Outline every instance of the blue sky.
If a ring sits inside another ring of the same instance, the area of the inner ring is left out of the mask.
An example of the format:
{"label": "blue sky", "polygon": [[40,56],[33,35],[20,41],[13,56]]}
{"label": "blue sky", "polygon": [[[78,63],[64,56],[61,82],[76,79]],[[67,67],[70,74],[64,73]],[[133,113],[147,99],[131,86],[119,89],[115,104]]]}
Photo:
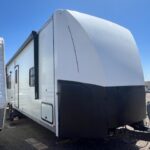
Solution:
{"label": "blue sky", "polygon": [[0,0],[0,36],[5,37],[6,58],[6,62],[8,61],[25,40],[32,30],[38,30],[52,14],[56,9],[68,9],[75,10],[97,16],[112,21],[121,25],[127,28],[131,31],[134,36],[138,46],[140,53],[143,68],[144,72],[145,80],[150,80],[150,0]]}

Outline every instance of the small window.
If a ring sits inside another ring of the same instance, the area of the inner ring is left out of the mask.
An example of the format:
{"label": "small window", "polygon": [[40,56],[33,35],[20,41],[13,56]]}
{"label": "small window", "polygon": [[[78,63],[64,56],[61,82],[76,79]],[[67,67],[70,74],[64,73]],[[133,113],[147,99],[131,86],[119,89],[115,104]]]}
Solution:
{"label": "small window", "polygon": [[19,71],[15,70],[15,83],[18,83],[18,72]]}
{"label": "small window", "polygon": [[11,89],[11,75],[7,75],[7,89]]}
{"label": "small window", "polygon": [[33,67],[29,69],[29,85],[30,87],[34,87],[35,85],[35,74],[34,67]]}

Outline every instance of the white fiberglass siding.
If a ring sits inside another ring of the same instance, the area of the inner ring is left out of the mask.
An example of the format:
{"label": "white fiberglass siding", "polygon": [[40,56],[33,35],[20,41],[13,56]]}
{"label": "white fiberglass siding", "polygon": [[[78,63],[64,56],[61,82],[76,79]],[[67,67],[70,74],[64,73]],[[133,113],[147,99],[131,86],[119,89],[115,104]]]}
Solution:
{"label": "white fiberglass siding", "polygon": [[39,93],[40,99],[41,99],[45,102],[47,102],[53,104],[54,104],[54,67],[53,60],[54,62],[53,51],[53,24],[52,19],[39,33]]}
{"label": "white fiberglass siding", "polygon": [[[16,58],[15,57],[14,64],[14,68],[17,64],[19,67],[19,109],[29,114],[32,114],[36,116],[36,110],[35,108],[36,104],[34,104],[34,87],[30,87],[29,84],[29,69],[33,67],[34,67],[34,55],[33,46],[33,42],[32,40]],[[17,100],[15,96],[15,104],[17,107]]]}
{"label": "white fiberglass siding", "polygon": [[[42,101],[41,102],[41,118],[49,122],[48,124],[51,126],[54,126],[55,124],[54,111],[55,107],[54,98],[54,62],[53,43],[53,20],[51,19],[44,27],[39,33],[39,96]],[[45,123],[47,123],[46,121]]]}
{"label": "white fiberglass siding", "polygon": [[[14,108],[20,111],[35,120],[43,124],[46,124],[47,128],[48,126],[52,126],[55,124],[54,111],[54,80],[53,49],[53,34],[52,21],[45,25],[43,29],[39,31],[39,59],[39,99],[35,99],[35,86],[31,87],[29,84],[29,69],[30,69],[35,66],[34,65],[34,42],[33,40],[28,43],[25,47],[14,59],[7,67],[7,75],[11,74],[11,89],[7,89],[8,95],[8,100],[12,103]],[[17,87],[15,81],[15,70],[16,66],[19,66],[19,77],[18,81],[19,85],[19,90],[16,94],[17,90],[15,88]],[[17,98],[19,93],[19,100]],[[45,110],[46,107],[46,112]],[[44,118],[46,117],[47,119]]]}
{"label": "white fiberglass siding", "polygon": [[[30,116],[34,117],[38,119],[41,117],[40,114],[40,108],[41,106],[39,101],[37,100],[35,100],[35,94],[34,87],[30,87],[29,84],[29,69],[33,67],[34,67],[34,54],[33,45],[33,41],[31,41],[24,49],[7,67],[7,73],[10,73],[11,71],[11,89],[8,89],[8,95],[9,99],[12,103],[13,100],[13,104],[14,108],[18,109],[23,112]],[[16,85],[15,84],[15,66],[19,65],[19,80],[18,78],[19,83],[19,106],[18,108],[17,90],[15,90]]]}
{"label": "white fiberglass siding", "polygon": [[[133,37],[130,32],[126,29],[118,25],[108,21],[99,18],[84,14],[72,11],[58,11],[55,15],[55,38],[57,39],[56,43],[55,41],[58,64],[58,69],[56,74],[59,80],[60,79],[82,82],[104,86],[125,86],[140,85],[144,85],[143,73],[140,61],[139,53]],[[71,35],[69,35],[68,26],[71,31]],[[70,40],[72,35],[73,42]],[[78,70],[76,69],[78,64]],[[76,56],[77,62],[75,59]]]}

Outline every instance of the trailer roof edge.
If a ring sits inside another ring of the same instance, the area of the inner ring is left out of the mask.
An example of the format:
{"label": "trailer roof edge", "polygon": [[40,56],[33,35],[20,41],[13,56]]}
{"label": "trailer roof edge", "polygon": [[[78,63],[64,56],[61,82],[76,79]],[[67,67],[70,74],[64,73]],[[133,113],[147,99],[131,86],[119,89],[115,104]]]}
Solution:
{"label": "trailer roof edge", "polygon": [[32,31],[31,33],[22,45],[16,52],[12,57],[7,63],[6,66],[7,66],[18,56],[27,45],[30,41],[31,43],[31,39],[32,41],[37,34],[37,32],[36,31]]}
{"label": "trailer roof edge", "polygon": [[64,12],[62,11],[68,11],[65,9],[59,9],[57,10],[52,14],[41,28],[36,32],[37,31],[32,31],[31,33],[22,45],[11,58],[6,64],[7,67],[21,52],[27,45],[34,37],[34,35],[39,33],[47,24],[51,21],[52,17],[56,12],[60,11]]}

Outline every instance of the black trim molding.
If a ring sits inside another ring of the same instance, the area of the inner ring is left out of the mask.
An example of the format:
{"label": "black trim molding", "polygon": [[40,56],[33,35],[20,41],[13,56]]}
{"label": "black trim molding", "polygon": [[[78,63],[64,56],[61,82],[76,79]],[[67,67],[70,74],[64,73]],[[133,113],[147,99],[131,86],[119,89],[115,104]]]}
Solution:
{"label": "black trim molding", "polygon": [[34,31],[32,31],[32,33],[34,41],[34,64],[35,78],[35,99],[39,99],[39,49],[38,34]]}

